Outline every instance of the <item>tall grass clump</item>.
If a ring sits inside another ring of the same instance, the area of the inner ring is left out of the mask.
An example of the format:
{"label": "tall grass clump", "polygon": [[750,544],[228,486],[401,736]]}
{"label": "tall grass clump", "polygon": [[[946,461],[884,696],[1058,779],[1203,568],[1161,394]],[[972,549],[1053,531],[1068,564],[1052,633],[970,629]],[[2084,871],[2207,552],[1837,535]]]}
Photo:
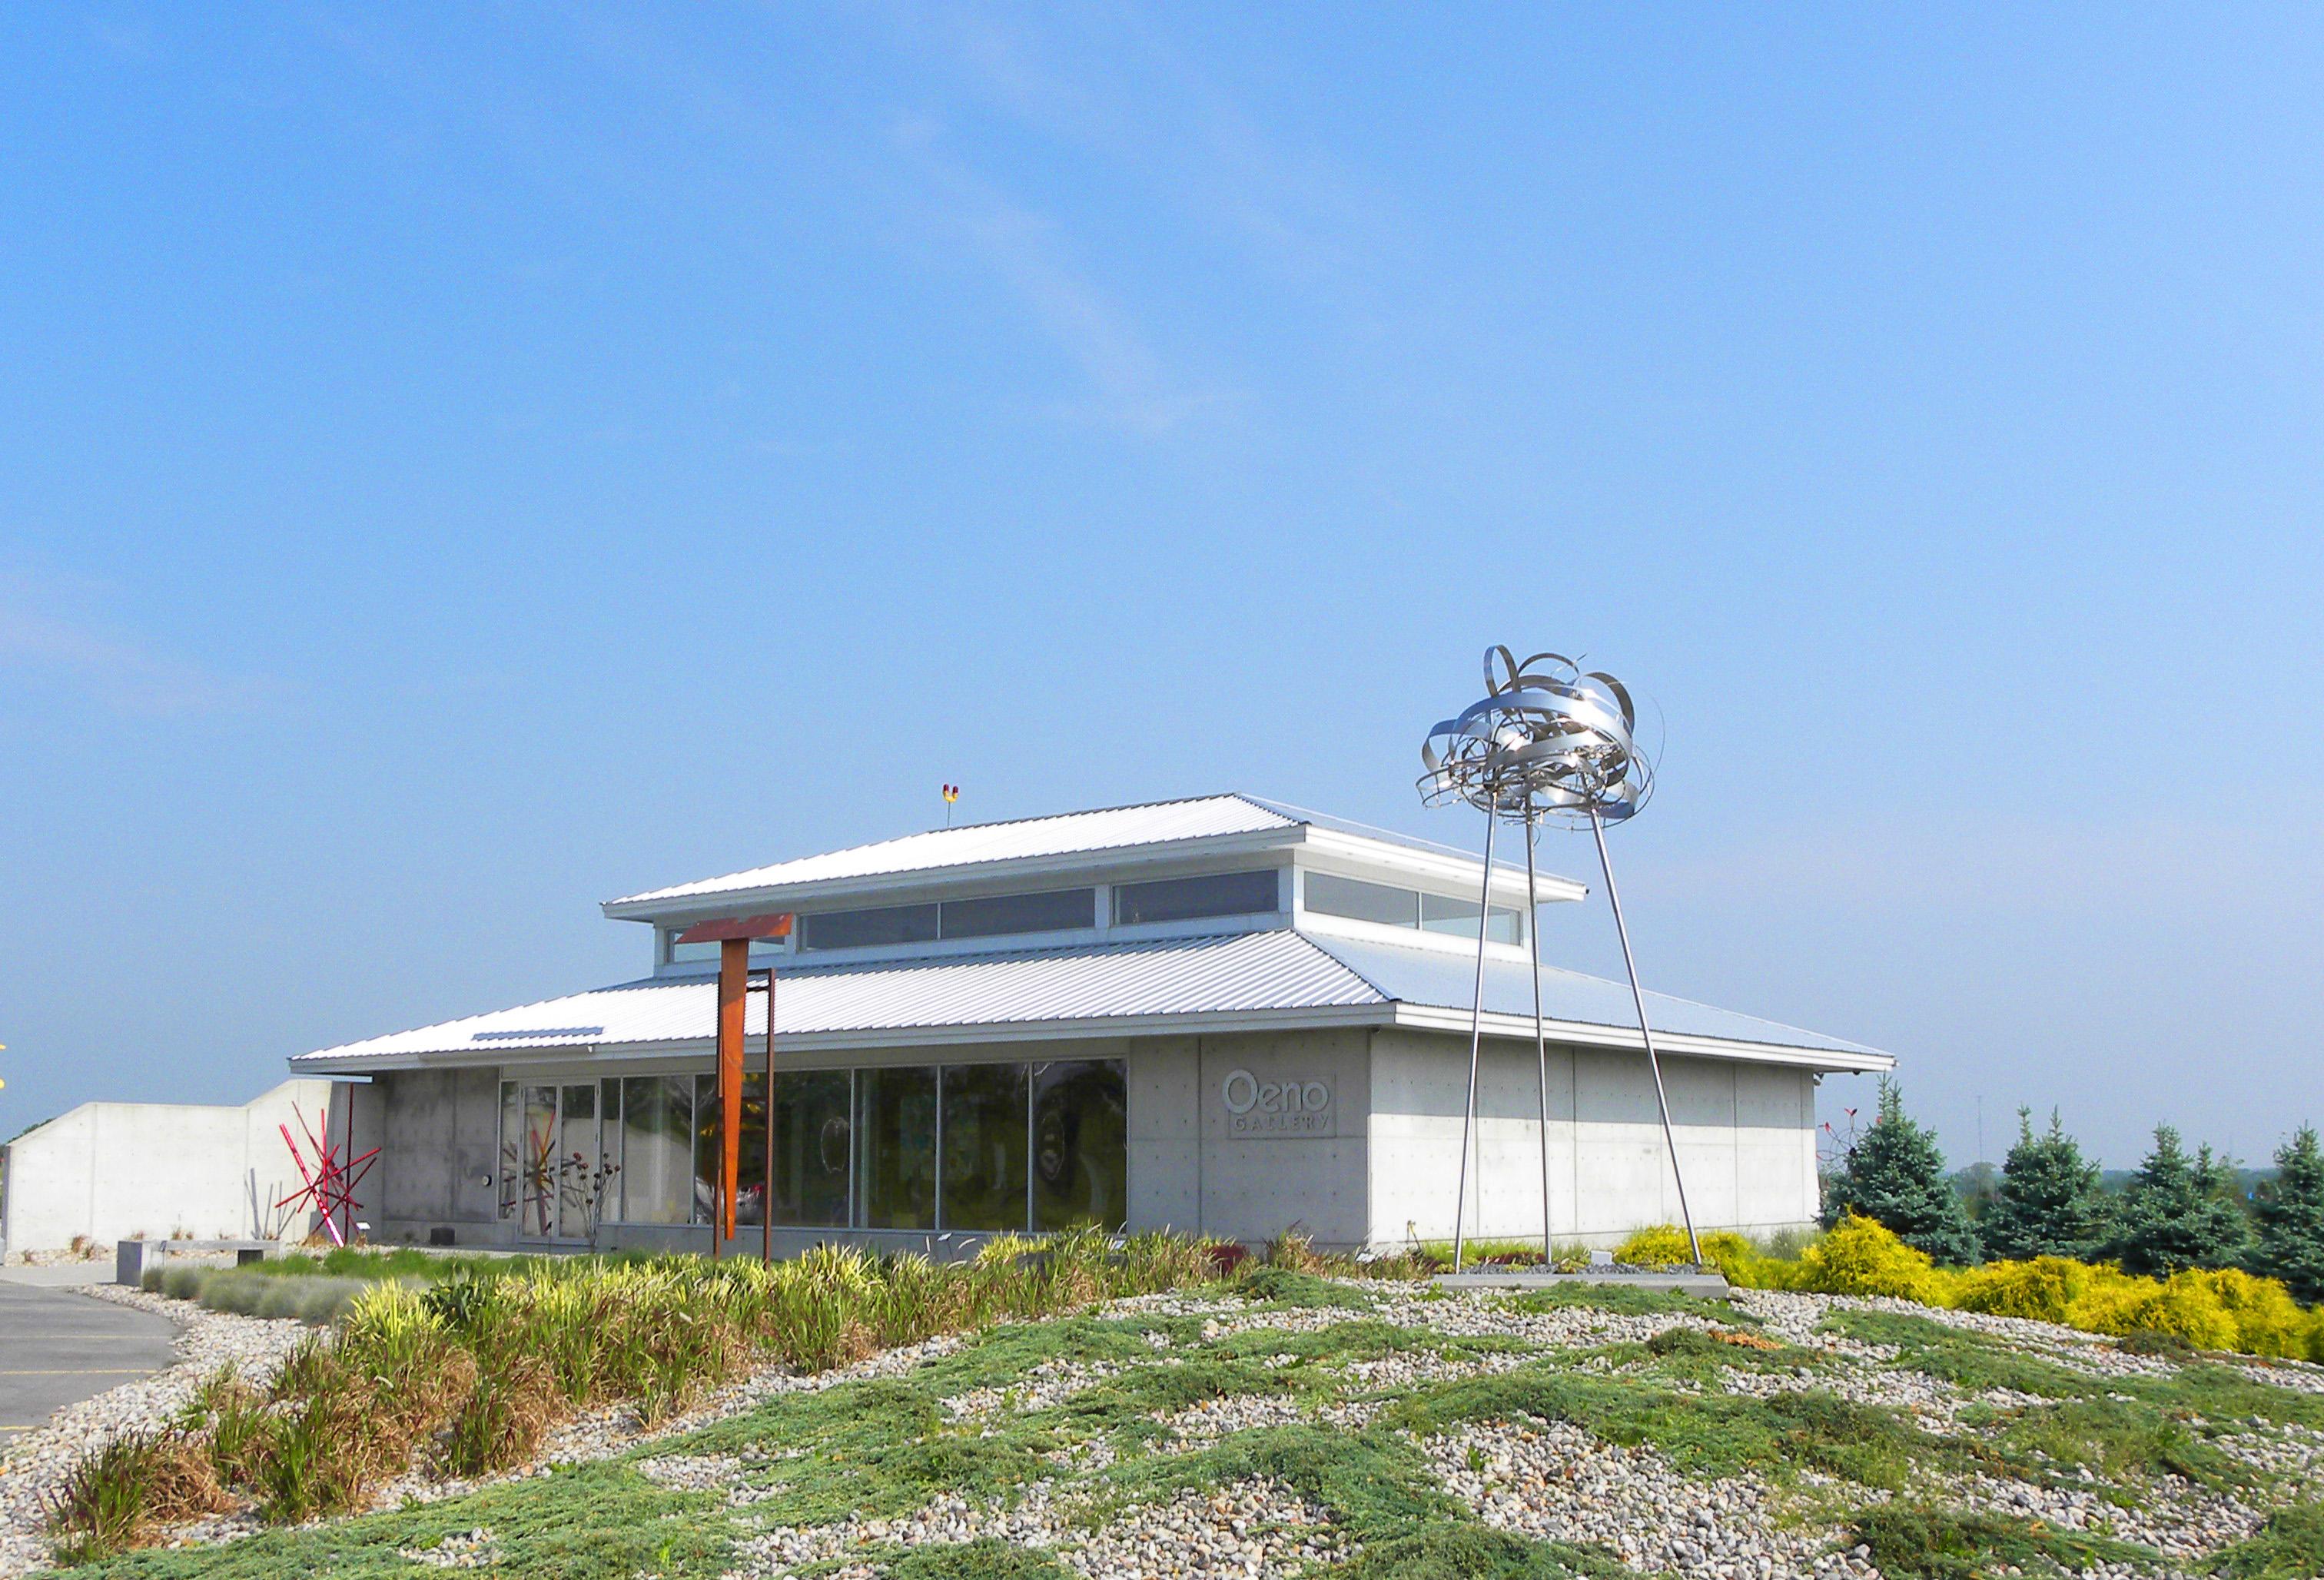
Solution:
{"label": "tall grass clump", "polygon": [[219,1483],[203,1444],[188,1432],[176,1429],[124,1435],[73,1466],[51,1497],[49,1516],[59,1558],[69,1565],[93,1561],[150,1541],[164,1525],[232,1509],[234,1501]]}
{"label": "tall grass clump", "polygon": [[[295,1316],[330,1325],[302,1342],[263,1388],[226,1370],[206,1379],[169,1438],[131,1441],[86,1462],[53,1521],[60,1535],[92,1554],[137,1545],[201,1501],[254,1509],[268,1520],[296,1521],[361,1508],[382,1483],[413,1468],[474,1476],[529,1461],[555,1424],[579,1409],[622,1404],[649,1427],[684,1411],[720,1384],[770,1361],[804,1371],[825,1370],[894,1346],[1000,1320],[1069,1314],[1113,1298],[1217,1280],[1222,1260],[1212,1244],[1160,1234],[1116,1237],[1093,1229],[1042,1237],[997,1236],[973,1262],[947,1264],[826,1246],[776,1265],[696,1257],[466,1260],[432,1277],[373,1276],[393,1263],[332,1254],[290,1270],[165,1270],[162,1292],[251,1314]],[[1273,1249],[1280,1268],[1323,1268],[1327,1261],[1301,1238],[1286,1237]]]}

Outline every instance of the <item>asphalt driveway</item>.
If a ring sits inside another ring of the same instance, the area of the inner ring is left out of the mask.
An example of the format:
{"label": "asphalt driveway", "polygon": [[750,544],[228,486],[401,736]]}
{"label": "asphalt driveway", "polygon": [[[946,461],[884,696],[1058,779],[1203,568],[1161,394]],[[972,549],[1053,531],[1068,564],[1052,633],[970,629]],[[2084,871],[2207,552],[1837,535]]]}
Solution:
{"label": "asphalt driveway", "polygon": [[0,1280],[0,1443],[39,1427],[58,1409],[174,1364],[178,1357],[172,1343],[179,1329],[164,1317],[99,1300],[73,1290]]}

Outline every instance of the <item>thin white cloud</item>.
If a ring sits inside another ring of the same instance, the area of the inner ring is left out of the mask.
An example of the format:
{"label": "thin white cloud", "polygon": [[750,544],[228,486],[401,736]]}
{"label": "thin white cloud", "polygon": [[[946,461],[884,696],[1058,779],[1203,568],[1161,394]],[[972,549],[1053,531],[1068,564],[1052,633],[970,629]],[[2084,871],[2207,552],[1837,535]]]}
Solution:
{"label": "thin white cloud", "polygon": [[1241,393],[1187,375],[1161,356],[1133,315],[1078,262],[1056,222],[1018,201],[935,146],[936,132],[926,122],[911,122],[898,127],[898,143],[917,153],[935,197],[941,228],[965,244],[1087,381],[1090,397],[1061,407],[1059,414],[1149,438],[1165,435],[1202,413],[1240,402]]}
{"label": "thin white cloud", "polygon": [[282,695],[285,688],[270,679],[223,673],[172,653],[72,606],[82,602],[52,581],[0,573],[0,669],[65,684],[111,711],[146,717],[247,713]]}

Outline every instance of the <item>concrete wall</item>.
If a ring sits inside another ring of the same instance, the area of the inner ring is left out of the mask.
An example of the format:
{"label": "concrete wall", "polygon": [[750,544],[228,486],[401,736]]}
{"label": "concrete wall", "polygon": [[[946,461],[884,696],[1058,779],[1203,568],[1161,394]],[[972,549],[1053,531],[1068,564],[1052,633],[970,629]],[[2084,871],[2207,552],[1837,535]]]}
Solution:
{"label": "concrete wall", "polygon": [[[827,1061],[827,1067],[974,1062],[993,1058],[1126,1058],[1129,1098],[1128,1222],[1132,1230],[1167,1229],[1257,1243],[1297,1227],[1330,1249],[1451,1236],[1467,1062],[1466,1039],[1441,1034],[1354,1029],[877,1050]],[[516,1244],[515,1224],[497,1222],[498,1070],[485,1067],[388,1075],[351,1096],[358,1145],[383,1139],[383,1171],[365,1193],[374,1240],[425,1239],[449,1227],[456,1243]],[[1810,1224],[1816,1214],[1812,1076],[1785,1067],[1680,1058],[1664,1062],[1698,1226],[1763,1233]],[[1559,1240],[1612,1244],[1636,1227],[1680,1218],[1646,1064],[1637,1053],[1552,1047],[1549,1076],[1552,1233]],[[1488,1041],[1480,1073],[1478,1177],[1471,1181],[1471,1233],[1535,1237],[1542,1231],[1538,1072],[1531,1043]],[[779,1252],[834,1240],[953,1256],[974,1250],[982,1234],[778,1229]],[[599,1236],[604,1249],[707,1250],[706,1227],[605,1224]],[[646,1065],[578,1062],[525,1068],[525,1079],[549,1082],[644,1072]],[[735,1248],[755,1253],[760,1233],[744,1228]]]}
{"label": "concrete wall", "polygon": [[101,1244],[133,1237],[272,1238],[286,1225],[272,1204],[301,1185],[276,1126],[286,1122],[300,1135],[293,1105],[312,1123],[332,1096],[328,1080],[290,1080],[242,1106],[112,1103],[88,1103],[16,1139],[6,1149],[5,1209],[0,1209],[0,1241],[9,1253],[67,1247],[77,1234]]}
{"label": "concrete wall", "polygon": [[[1723,1060],[1665,1058],[1664,1069],[1682,1161],[1698,1229],[1731,1228],[1756,1234],[1811,1224],[1816,1214],[1812,1076],[1802,1069]],[[1610,1245],[1642,1225],[1677,1221],[1681,1215],[1646,1063],[1640,1053],[1551,1046],[1548,1067],[1550,1231],[1554,1239]],[[1373,1039],[1371,1238],[1379,1244],[1451,1237],[1468,1060],[1465,1039],[1448,1035],[1384,1030]],[[1488,1039],[1480,1066],[1476,1162],[1470,1187],[1468,1232],[1495,1237],[1537,1237],[1543,1231],[1539,1065],[1530,1043]]]}
{"label": "concrete wall", "polygon": [[362,1144],[383,1147],[377,1169],[357,1196],[377,1210],[367,1214],[374,1240],[428,1240],[430,1229],[450,1226],[458,1243],[496,1238],[475,1231],[496,1223],[499,1126],[497,1070],[488,1067],[382,1073],[368,1090],[374,1100],[355,1105],[355,1131]]}

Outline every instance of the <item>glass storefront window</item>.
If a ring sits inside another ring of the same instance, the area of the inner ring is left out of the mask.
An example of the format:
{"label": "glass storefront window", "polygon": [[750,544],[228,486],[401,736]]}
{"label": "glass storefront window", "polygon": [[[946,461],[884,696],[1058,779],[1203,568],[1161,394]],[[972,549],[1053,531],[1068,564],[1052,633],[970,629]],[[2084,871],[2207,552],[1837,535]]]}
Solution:
{"label": "glass storefront window", "polygon": [[949,1230],[1022,1229],[1028,1219],[1027,1175],[1027,1066],[1012,1063],[945,1067],[942,1075],[942,1169],[943,1228]]}
{"label": "glass storefront window", "polygon": [[690,1218],[693,1135],[691,1076],[632,1076],[622,1081],[621,1122],[622,1170],[620,1177],[622,1221],[638,1224],[684,1224]]}
{"label": "glass storefront window", "polygon": [[788,1226],[838,1227],[848,1224],[851,1141],[851,1077],[847,1071],[777,1072],[770,1120],[773,1128],[774,1162],[771,1201],[775,1224]]}
{"label": "glass storefront window", "polygon": [[1124,1226],[1127,1208],[1127,1100],[1125,1063],[1119,1060],[1056,1061],[1033,1067],[1033,1229],[1061,1230],[1090,1225],[1111,1230]]}
{"label": "glass storefront window", "polygon": [[862,1228],[932,1229],[936,1226],[936,1071],[932,1066],[860,1070],[857,1075],[856,1123],[858,1224]]}

